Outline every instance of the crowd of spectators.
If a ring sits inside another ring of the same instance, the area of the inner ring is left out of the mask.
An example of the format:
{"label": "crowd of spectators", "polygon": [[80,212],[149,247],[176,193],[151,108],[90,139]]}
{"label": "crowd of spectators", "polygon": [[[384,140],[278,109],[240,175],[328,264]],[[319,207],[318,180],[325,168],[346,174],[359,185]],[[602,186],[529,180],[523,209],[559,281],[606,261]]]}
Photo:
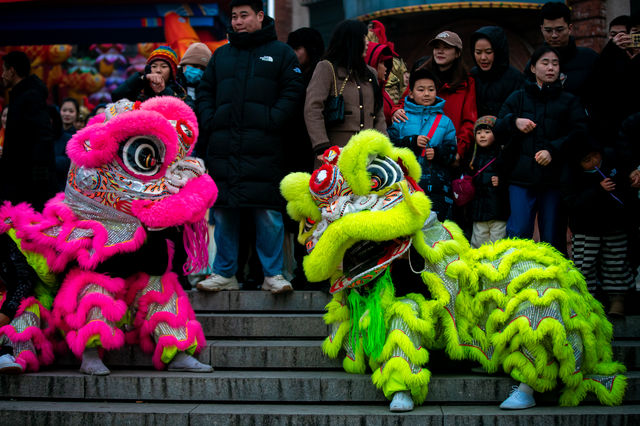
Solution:
{"label": "crowd of spectators", "polygon": [[[285,250],[288,227],[278,186],[288,171],[310,171],[319,165],[324,151],[331,146],[344,146],[351,136],[364,129],[375,129],[389,136],[394,144],[412,149],[423,168],[420,185],[430,197],[439,220],[456,220],[475,247],[506,237],[536,238],[571,256],[594,292],[604,290],[609,296],[609,314],[624,315],[624,294],[635,289],[636,270],[639,265],[638,189],[640,185],[640,79],[640,49],[631,35],[640,33],[640,17],[621,16],[610,22],[608,43],[600,53],[575,44],[570,10],[564,3],[550,2],[541,7],[539,23],[544,44],[536,48],[522,72],[511,65],[506,32],[496,25],[479,28],[465,42],[452,30],[441,31],[429,41],[426,54],[407,67],[380,22],[344,21],[336,26],[325,52],[321,35],[314,29],[302,28],[290,33],[286,44],[277,40],[273,19],[265,14],[260,0],[232,0],[229,42],[212,53],[203,43],[192,44],[181,59],[166,45],[152,52],[144,72],[135,74],[112,93],[113,99],[143,100],[156,96],[176,96],[192,107],[197,114],[201,131],[196,154],[202,158],[221,192],[212,212],[217,250],[210,275],[197,286],[204,291],[240,289],[237,275],[243,276],[244,263],[262,266],[262,289],[277,293],[293,290],[285,266],[293,256],[300,265],[302,253]],[[45,85],[30,73],[26,55],[14,52],[4,56],[3,82],[11,90],[10,103],[2,109],[0,192],[2,199],[14,202],[28,201],[38,208],[57,191],[63,190],[69,162],[63,148],[80,123],[80,106],[73,98],[63,100],[57,117],[47,112]],[[465,174],[473,177],[476,197],[463,207],[457,204],[451,181]],[[324,112],[329,98],[341,96],[344,103],[344,119],[335,121]],[[462,58],[463,50],[470,49],[475,66],[467,71]],[[296,283],[305,280],[297,268]]]}

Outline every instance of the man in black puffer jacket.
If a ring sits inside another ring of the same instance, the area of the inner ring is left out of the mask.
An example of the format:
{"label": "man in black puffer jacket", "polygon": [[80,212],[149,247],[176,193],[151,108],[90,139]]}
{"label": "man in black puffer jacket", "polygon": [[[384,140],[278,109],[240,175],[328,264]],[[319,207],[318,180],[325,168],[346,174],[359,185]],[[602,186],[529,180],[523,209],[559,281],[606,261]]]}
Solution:
{"label": "man in black puffer jacket", "polygon": [[211,276],[197,285],[199,289],[207,291],[237,289],[238,245],[241,213],[245,210],[254,218],[256,227],[256,248],[263,268],[265,280],[261,288],[276,293],[292,290],[291,285],[282,276],[284,227],[280,210],[283,206],[278,184],[285,174],[284,153],[287,127],[290,119],[302,105],[304,90],[300,66],[294,51],[288,45],[277,41],[273,19],[264,15],[261,0],[233,0],[231,4],[232,16],[232,29],[229,33],[229,44],[216,49],[198,88],[196,104],[201,133],[198,152],[219,188],[219,195],[214,208],[216,255]]}
{"label": "man in black puffer jacket", "polygon": [[[509,48],[506,35],[503,29],[497,26],[484,26],[471,35],[471,46],[475,65],[470,72],[475,80],[478,117],[490,115],[497,116],[504,102],[511,93],[522,88],[525,82],[524,75],[511,65],[509,61]],[[482,49],[475,44],[482,39],[488,40],[493,59],[487,71],[477,61],[485,59]]]}

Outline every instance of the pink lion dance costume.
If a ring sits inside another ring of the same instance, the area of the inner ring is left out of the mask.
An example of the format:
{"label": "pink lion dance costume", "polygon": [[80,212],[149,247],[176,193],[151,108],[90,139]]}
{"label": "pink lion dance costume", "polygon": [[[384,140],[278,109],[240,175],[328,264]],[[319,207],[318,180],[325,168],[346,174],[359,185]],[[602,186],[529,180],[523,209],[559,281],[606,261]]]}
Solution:
{"label": "pink lion dance costume", "polygon": [[190,273],[207,263],[207,236],[204,216],[215,200],[218,190],[200,160],[187,156],[192,152],[198,135],[197,120],[191,108],[174,97],[157,97],[141,103],[124,100],[108,105],[106,112],[92,119],[88,126],[76,133],[66,147],[72,162],[65,192],[48,201],[41,215],[26,205],[13,206],[6,204],[0,211],[0,233],[13,228],[23,250],[43,256],[49,269],[61,277],[61,285],[53,303],[52,320],[62,332],[71,351],[82,360],[81,371],[88,374],[104,375],[110,372],[100,359],[101,351],[121,348],[126,343],[139,342],[143,350],[153,353],[153,366],[162,370],[168,363],[169,371],[212,371],[211,367],[192,358],[205,344],[204,334],[171,266],[174,249],[173,243],[163,237],[163,228],[184,226],[184,243],[188,256],[183,272]]}

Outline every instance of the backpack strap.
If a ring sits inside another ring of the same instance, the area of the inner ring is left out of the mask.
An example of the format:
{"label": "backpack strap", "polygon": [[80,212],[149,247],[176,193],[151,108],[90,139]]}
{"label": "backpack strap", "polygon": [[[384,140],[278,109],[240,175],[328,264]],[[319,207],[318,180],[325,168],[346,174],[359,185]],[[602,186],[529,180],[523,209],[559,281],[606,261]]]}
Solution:
{"label": "backpack strap", "polygon": [[[426,135],[429,140],[430,141],[435,133],[443,115],[442,113],[437,113],[433,123],[427,135]],[[426,155],[426,147],[422,149],[421,157],[425,157]]]}
{"label": "backpack strap", "polygon": [[495,157],[484,166],[479,170],[478,171],[473,177],[474,178],[484,171],[487,167],[495,161],[497,157]]}

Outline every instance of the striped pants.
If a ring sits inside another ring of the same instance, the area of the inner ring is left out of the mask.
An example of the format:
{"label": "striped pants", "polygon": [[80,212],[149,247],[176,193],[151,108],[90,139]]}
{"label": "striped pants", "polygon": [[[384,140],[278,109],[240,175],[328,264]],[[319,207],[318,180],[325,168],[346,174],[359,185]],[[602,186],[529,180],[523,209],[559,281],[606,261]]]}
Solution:
{"label": "striped pants", "polygon": [[578,234],[573,234],[573,260],[575,265],[585,277],[589,291],[593,294],[598,284],[602,285],[602,290],[608,293],[623,293],[633,289],[635,285],[632,271],[628,259],[628,251],[627,234],[622,232],[601,236]]}

